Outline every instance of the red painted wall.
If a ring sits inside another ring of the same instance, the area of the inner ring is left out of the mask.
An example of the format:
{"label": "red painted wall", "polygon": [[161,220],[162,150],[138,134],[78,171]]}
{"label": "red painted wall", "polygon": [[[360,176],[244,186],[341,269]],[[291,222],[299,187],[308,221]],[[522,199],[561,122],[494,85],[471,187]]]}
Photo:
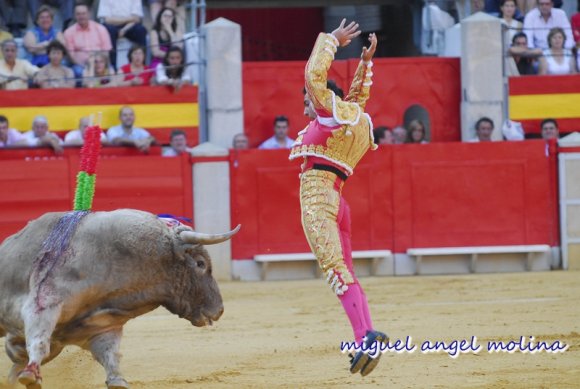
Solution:
{"label": "red painted wall", "polygon": [[[546,156],[546,144],[542,141],[469,143],[447,143],[382,147],[375,152],[368,153],[346,183],[344,194],[351,207],[353,224],[353,246],[354,250],[373,249],[390,249],[399,254],[411,247],[432,247],[523,244],[542,244],[558,245],[558,231],[556,183],[553,179],[556,169],[556,158]],[[305,252],[309,250],[300,225],[298,166],[300,162],[288,162],[286,150],[250,150],[232,154],[232,225],[242,223],[243,229],[232,240],[233,258],[242,259],[252,258],[255,254],[272,253]]]}
{"label": "red painted wall", "polygon": [[[120,208],[134,208],[157,213],[166,213],[193,218],[191,164],[187,156],[170,158],[160,156],[160,148],[153,148],[149,156],[142,155],[136,149],[108,147],[102,150],[97,169],[96,191],[92,210],[112,210]],[[43,149],[1,150],[0,155],[0,180],[2,187],[0,191],[0,241],[25,226],[27,222],[47,212],[72,210],[74,193],[79,165],[79,148],[66,148],[63,156],[55,156],[51,150]]]}
{"label": "red painted wall", "polygon": [[[460,141],[460,67],[459,60],[454,58],[379,58],[374,60],[372,94],[366,109],[371,116],[375,127],[382,125],[393,127],[403,123],[403,115],[408,108],[417,104],[423,106],[430,116],[432,141]],[[289,117],[291,127],[289,135],[293,137],[308,124],[308,120],[303,114],[303,105],[304,67],[307,61],[286,61],[284,62],[243,62],[243,73],[244,125],[252,147],[256,147],[263,141],[273,135],[273,120],[275,116],[283,114]],[[347,92],[355,70],[359,60],[334,61],[328,77],[334,80]]]}

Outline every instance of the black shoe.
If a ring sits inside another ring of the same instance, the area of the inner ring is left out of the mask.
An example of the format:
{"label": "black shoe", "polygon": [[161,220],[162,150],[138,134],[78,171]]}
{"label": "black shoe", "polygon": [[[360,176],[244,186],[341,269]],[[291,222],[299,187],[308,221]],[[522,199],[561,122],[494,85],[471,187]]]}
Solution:
{"label": "black shoe", "polygon": [[383,343],[387,343],[389,338],[386,334],[381,332],[372,330],[373,331],[368,331],[364,339],[362,349],[357,352],[354,357],[351,357],[351,364],[350,371],[353,375],[360,371],[361,375],[365,376],[371,373],[377,365],[381,355],[380,347],[377,343],[377,352],[375,356],[371,357],[368,352],[374,342]]}

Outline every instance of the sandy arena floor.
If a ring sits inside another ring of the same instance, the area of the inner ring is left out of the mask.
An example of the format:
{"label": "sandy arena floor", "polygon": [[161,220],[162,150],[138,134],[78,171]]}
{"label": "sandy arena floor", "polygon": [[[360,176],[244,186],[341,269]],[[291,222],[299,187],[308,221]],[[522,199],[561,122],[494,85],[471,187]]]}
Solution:
{"label": "sandy arena floor", "polygon": [[[220,284],[225,304],[225,315],[213,327],[199,329],[161,309],[127,323],[122,347],[124,375],[133,389],[188,388],[330,388],[351,387],[435,388],[580,388],[580,272],[557,272],[451,276],[362,278],[368,296],[376,327],[389,333],[392,341],[410,336],[418,349],[411,353],[385,352],[377,369],[366,378],[348,373],[347,356],[340,353],[339,342],[351,338],[350,327],[336,299],[322,280],[251,283],[232,282]],[[44,389],[104,388],[104,371],[87,352],[70,346],[56,359],[43,367]],[[564,353],[487,353],[487,342],[494,340],[511,341],[532,335],[551,344],[557,340],[570,346]],[[419,349],[424,341],[470,340],[476,335],[480,353],[461,354],[454,360],[445,352],[423,354]],[[0,355],[0,389],[9,388],[4,382],[10,365],[6,354]]]}

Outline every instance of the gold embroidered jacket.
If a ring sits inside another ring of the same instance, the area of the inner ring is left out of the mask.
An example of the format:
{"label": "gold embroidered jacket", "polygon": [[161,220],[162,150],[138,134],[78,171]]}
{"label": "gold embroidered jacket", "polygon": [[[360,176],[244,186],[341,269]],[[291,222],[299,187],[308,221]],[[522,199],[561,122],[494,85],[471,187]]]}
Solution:
{"label": "gold embroidered jacket", "polygon": [[305,86],[318,116],[303,130],[299,133],[290,154],[290,159],[310,156],[322,158],[344,169],[348,175],[352,174],[354,168],[369,148],[374,150],[378,147],[373,143],[372,122],[368,114],[364,113],[364,108],[369,97],[372,73],[372,62],[366,63],[361,61],[358,66],[348,94],[344,101],[327,87],[327,74],[336,53],[338,42],[332,34],[320,33],[305,69]]}

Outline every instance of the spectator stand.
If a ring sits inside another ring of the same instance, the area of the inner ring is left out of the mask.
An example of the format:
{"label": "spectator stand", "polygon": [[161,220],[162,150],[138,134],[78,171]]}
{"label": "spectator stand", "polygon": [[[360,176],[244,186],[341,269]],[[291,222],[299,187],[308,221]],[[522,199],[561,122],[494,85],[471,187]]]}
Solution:
{"label": "spectator stand", "polygon": [[0,91],[0,104],[3,108],[2,113],[9,118],[11,127],[24,131],[29,130],[34,116],[41,114],[47,116],[51,131],[56,131],[63,139],[66,132],[76,128],[80,117],[96,112],[103,112],[102,128],[106,129],[119,123],[118,114],[121,107],[127,105],[135,109],[136,119],[136,126],[145,128],[154,136],[159,144],[168,144],[171,129],[181,129],[185,131],[191,148],[199,143],[198,129],[199,117],[197,98],[197,88],[193,86],[185,86],[176,94],[170,87],[152,86],[150,87],[129,87],[82,89],[49,89],[13,91]]}

